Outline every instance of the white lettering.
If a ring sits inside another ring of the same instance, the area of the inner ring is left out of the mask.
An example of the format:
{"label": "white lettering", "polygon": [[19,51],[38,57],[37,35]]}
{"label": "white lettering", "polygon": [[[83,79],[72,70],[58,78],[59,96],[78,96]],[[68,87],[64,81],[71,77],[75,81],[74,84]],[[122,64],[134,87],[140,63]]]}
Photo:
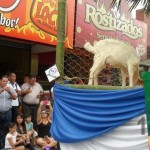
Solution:
{"label": "white lettering", "polygon": [[96,10],[96,8],[94,6],[87,4],[86,5],[85,22],[89,23],[93,23],[97,28],[102,30],[117,31],[121,31],[123,35],[125,35],[133,39],[138,39],[136,38],[142,37],[143,32],[142,29],[143,28],[137,27],[135,24],[134,26],[133,20],[129,20],[126,22],[125,20],[121,20],[121,18],[115,18],[112,14],[108,13],[100,12],[100,9]]}
{"label": "white lettering", "polygon": [[0,11],[4,12],[8,12],[11,11],[16,8],[20,1],[21,0],[16,0],[10,7],[6,8],[7,7],[1,7],[0,5]]}
{"label": "white lettering", "polygon": [[0,13],[0,26],[4,26],[12,28],[16,28],[19,20],[19,18],[15,19],[9,19],[4,17],[3,14]]}

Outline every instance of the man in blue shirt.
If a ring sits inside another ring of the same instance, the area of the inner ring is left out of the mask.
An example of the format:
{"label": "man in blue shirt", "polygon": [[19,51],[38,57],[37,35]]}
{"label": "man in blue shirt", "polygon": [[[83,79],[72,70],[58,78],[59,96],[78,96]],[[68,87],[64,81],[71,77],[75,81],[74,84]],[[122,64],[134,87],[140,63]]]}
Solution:
{"label": "man in blue shirt", "polygon": [[17,95],[15,91],[12,87],[13,86],[9,86],[7,85],[8,81],[8,77],[6,76],[2,76],[0,79],[0,138],[5,138],[2,136],[5,136],[5,125],[9,122],[11,121],[12,117],[11,109],[12,107],[11,102],[16,99]]}

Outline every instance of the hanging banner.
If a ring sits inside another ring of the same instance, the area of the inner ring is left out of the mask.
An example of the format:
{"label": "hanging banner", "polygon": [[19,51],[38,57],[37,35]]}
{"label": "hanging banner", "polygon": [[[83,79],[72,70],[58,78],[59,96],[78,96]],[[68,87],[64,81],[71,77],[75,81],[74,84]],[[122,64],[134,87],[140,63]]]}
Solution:
{"label": "hanging banner", "polygon": [[[6,0],[0,0],[0,35],[6,36],[14,38],[20,39],[37,42],[47,44],[56,45],[57,38],[57,34],[58,10],[58,0]],[[65,47],[70,48],[74,47],[73,46],[73,40],[74,22],[74,18],[75,0],[66,0],[66,32]]]}
{"label": "hanging banner", "polygon": [[118,3],[116,3],[114,8],[110,8],[111,2],[112,1],[100,0],[78,0],[77,5],[76,24],[75,43],[75,47],[83,47],[83,46],[86,42],[90,42],[92,44],[96,41],[102,40],[103,39],[110,38],[117,39],[131,45],[136,49],[137,53],[141,58],[144,61],[147,57],[147,25],[144,23],[137,20],[132,19],[128,19],[132,17],[129,14],[128,10],[128,6],[125,1],[124,4],[117,12],[117,7]]}

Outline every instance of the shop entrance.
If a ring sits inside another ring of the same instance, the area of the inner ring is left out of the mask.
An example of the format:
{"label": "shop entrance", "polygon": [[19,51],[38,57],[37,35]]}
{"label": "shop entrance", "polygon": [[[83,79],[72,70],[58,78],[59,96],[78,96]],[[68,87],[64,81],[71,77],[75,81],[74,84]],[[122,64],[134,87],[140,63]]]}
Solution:
{"label": "shop entrance", "polygon": [[26,74],[29,74],[30,70],[30,61],[31,55],[30,57],[31,52],[29,51],[31,51],[29,47],[27,48],[20,47],[14,46],[8,45],[10,46],[0,45],[0,75],[8,74],[8,72],[13,71],[17,74],[17,82],[22,83],[23,76]]}

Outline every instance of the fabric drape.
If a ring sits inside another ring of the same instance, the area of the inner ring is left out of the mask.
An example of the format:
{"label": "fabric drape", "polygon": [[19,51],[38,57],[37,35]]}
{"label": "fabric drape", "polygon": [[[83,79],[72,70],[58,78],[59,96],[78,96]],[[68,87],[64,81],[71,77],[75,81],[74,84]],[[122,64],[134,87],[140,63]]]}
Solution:
{"label": "fabric drape", "polygon": [[[146,122],[143,122],[144,128],[142,129],[141,122],[139,125],[141,118],[145,118],[146,121],[146,115],[142,115],[132,119],[125,124],[124,124],[105,134],[95,138],[90,139],[85,141],[73,143],[60,143],[61,149],[62,150],[103,150],[148,150],[148,139],[147,126]],[[144,134],[142,134],[142,130],[145,130]]]}
{"label": "fabric drape", "polygon": [[55,84],[54,89],[54,107],[53,111],[52,124],[51,133],[55,140],[65,143],[70,143],[79,142],[91,139],[105,134],[122,125],[131,119],[135,117],[145,113],[145,109],[144,88],[137,88],[125,90],[94,90],[80,89],[72,88],[57,84]]}

